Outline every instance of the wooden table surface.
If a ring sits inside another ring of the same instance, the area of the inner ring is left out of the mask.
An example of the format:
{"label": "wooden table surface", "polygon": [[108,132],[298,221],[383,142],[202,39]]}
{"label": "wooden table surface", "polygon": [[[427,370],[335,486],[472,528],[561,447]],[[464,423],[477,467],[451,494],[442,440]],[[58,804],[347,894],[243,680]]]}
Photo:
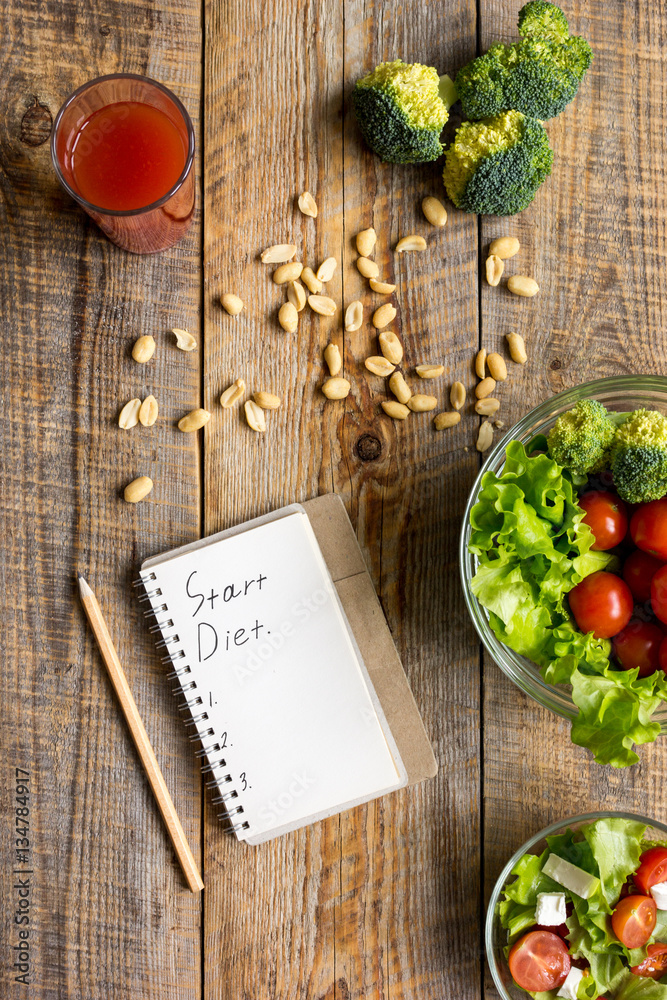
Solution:
{"label": "wooden table surface", "polygon": [[[571,28],[592,40],[596,58],[575,103],[547,127],[555,152],[554,172],[527,211],[513,219],[476,218],[451,209],[445,230],[430,230],[418,208],[424,194],[443,196],[439,165],[405,168],[383,165],[362,147],[349,106],[353,81],[382,59],[418,60],[451,72],[495,40],[514,39],[519,0],[290,0],[172,0],[161,5],[147,0],[6,0],[0,6],[2,55],[0,131],[3,445],[2,503],[3,691],[0,700],[1,996],[47,1000],[336,1000],[495,996],[484,962],[481,932],[485,898],[507,857],[522,840],[552,820],[592,809],[626,807],[665,819],[665,744],[643,747],[639,766],[621,772],[599,767],[569,740],[568,725],[525,698],[481,651],[464,606],[458,577],[457,546],[462,509],[480,462],[473,445],[478,418],[467,412],[458,430],[436,434],[427,415],[395,424],[381,413],[382,384],[362,369],[373,343],[369,325],[344,336],[341,323],[303,313],[297,335],[282,333],[274,315],[281,299],[257,253],[271,243],[294,240],[312,265],[333,254],[343,263],[329,287],[337,301],[372,300],[354,266],[354,233],[373,224],[382,274],[397,283],[398,321],[408,363],[442,360],[447,371],[436,391],[444,398],[452,379],[474,386],[472,359],[479,346],[503,351],[505,333],[516,329],[526,338],[530,362],[501,386],[502,418],[511,423],[546,396],[590,378],[620,373],[665,371],[666,186],[664,172],[667,6],[648,0],[567,0]],[[131,587],[141,559],[281,505],[334,490],[347,506],[438,758],[438,778],[254,849],[222,834]],[[199,196],[197,222],[183,243],[159,256],[132,257],[111,245],[59,187],[49,161],[48,133],[61,102],[91,77],[116,71],[146,73],[172,88],[189,109],[197,129]],[[99,595],[137,702],[207,885],[200,899],[185,886],[76,596],[75,571],[83,571]],[[30,772],[30,986],[16,982],[15,767]],[[500,234],[517,234],[523,250],[510,269],[536,275],[542,290],[525,301],[482,281],[485,248]],[[216,403],[221,390],[239,376],[284,398],[262,437]],[[352,393],[344,403],[323,399],[321,350],[331,335],[341,344]],[[155,428],[121,432],[116,423],[120,403],[152,391],[162,413]],[[198,404],[214,411],[202,439],[175,431],[175,419]],[[122,485],[141,472],[156,480],[151,500],[134,507],[121,500]],[[398,257],[391,250],[399,236],[415,231],[428,236],[429,252]],[[129,353],[140,334],[154,334],[159,346],[151,364],[139,370]],[[176,350],[168,332],[173,325],[195,332],[200,348],[190,355]],[[240,293],[248,307],[236,320],[220,310],[223,291]],[[315,222],[296,211],[295,195],[311,190],[321,210]]]}

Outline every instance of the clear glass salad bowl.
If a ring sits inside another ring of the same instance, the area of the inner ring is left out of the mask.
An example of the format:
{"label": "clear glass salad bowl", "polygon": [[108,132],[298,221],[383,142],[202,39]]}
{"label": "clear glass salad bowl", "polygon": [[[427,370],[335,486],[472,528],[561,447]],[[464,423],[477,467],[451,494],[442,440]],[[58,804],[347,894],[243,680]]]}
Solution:
{"label": "clear glass salad bowl", "polygon": [[[489,470],[499,473],[504,465],[506,445],[512,440],[518,440],[525,445],[538,434],[546,434],[560,414],[570,409],[581,399],[594,399],[600,401],[611,411],[626,412],[640,408],[657,409],[667,414],[667,376],[621,376],[601,379],[585,383],[557,394],[534,408],[505,433],[488,455],[472,488],[465,511],[460,539],[460,568],[466,605],[476,629],[487,651],[508,677],[522,690],[543,706],[564,717],[571,720],[578,714],[567,685],[553,686],[544,681],[536,664],[512,650],[498,640],[490,627],[486,610],[480,605],[469,586],[477,568],[477,558],[468,551],[471,509],[477,501],[483,475]],[[652,718],[667,732],[667,703],[656,710]]]}
{"label": "clear glass salad bowl", "polygon": [[[520,846],[502,870],[494,886],[487,909],[485,925],[485,948],[487,959],[494,983],[502,1000],[525,1000],[530,995],[515,984],[510,973],[504,950],[507,944],[507,932],[502,926],[496,910],[504,887],[515,879],[511,874],[512,870],[521,857],[526,853],[539,854],[546,848],[546,837],[563,833],[568,829],[576,830],[585,824],[601,818],[616,817],[646,824],[647,828],[645,838],[649,840],[667,841],[667,826],[657,821],[640,815],[617,811],[605,811],[576,816],[553,824],[537,833]],[[621,379],[608,379],[607,383]]]}

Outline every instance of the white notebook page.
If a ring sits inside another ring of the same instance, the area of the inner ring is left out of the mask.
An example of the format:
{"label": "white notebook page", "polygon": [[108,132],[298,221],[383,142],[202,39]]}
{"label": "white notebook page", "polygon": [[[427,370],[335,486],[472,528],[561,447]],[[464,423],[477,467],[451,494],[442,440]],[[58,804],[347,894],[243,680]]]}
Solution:
{"label": "white notebook page", "polygon": [[192,706],[192,715],[207,714],[198,724],[199,730],[214,729],[203,745],[219,744],[225,767],[216,769],[213,776],[230,775],[221,792],[237,791],[238,795],[228,803],[230,809],[244,808],[232,816],[235,825],[248,824],[236,834],[241,839],[264,839],[270,831],[299,825],[404,785],[405,778],[400,759],[396,764],[386,739],[337,595],[305,511],[298,511],[160,562],[152,568],[157,580],[150,586],[161,591],[152,604],[168,606],[158,619],[174,621],[163,635],[179,637],[166,648],[186,653],[174,663],[191,667],[182,679],[188,700],[201,697],[202,704]]}

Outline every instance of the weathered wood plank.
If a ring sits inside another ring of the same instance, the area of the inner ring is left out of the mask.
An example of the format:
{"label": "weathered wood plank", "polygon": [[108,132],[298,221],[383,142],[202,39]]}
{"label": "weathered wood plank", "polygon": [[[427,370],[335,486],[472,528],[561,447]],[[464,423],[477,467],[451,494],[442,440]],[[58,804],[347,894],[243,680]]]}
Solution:
{"label": "weathered wood plank", "polygon": [[[177,353],[167,332],[173,324],[198,329],[200,285],[198,228],[175,250],[153,257],[133,257],[114,248],[60,190],[50,166],[48,141],[49,124],[63,99],[87,78],[117,70],[153,74],[177,92],[197,120],[201,65],[199,4],[184,1],[156,9],[145,3],[43,5],[30,2],[3,6],[0,15],[5,42],[1,90],[5,115],[0,131],[2,318],[0,357],[5,424],[2,493],[4,692],[0,714],[0,744],[6,767],[1,812],[2,996],[27,995],[6,961],[18,929],[12,923],[17,894],[12,887],[14,806],[10,795],[15,765],[31,771],[30,858],[32,863],[30,996],[34,998],[194,998],[200,995],[199,901],[186,888],[76,597],[75,572],[82,569],[98,593],[133,690],[193,848],[199,854],[201,784],[131,585],[141,558],[199,535],[197,443],[173,430],[174,418],[199,400],[199,357]],[[116,423],[120,405],[131,396],[157,396],[162,412],[155,428],[121,432]],[[119,490],[140,471],[152,475],[156,485],[152,499],[133,509],[123,503]],[[143,332],[156,335],[156,359],[140,370],[130,357],[131,342]]]}
{"label": "weathered wood plank", "polygon": [[[212,407],[220,390],[241,375],[250,390],[267,389],[283,396],[283,408],[268,415],[268,431],[262,439],[248,430],[240,414],[228,413],[207,427],[205,502],[207,533],[276,506],[334,489],[345,498],[443,768],[438,779],[257,849],[246,849],[225,838],[207,817],[206,996],[325,997],[438,995],[449,986],[475,996],[479,970],[475,887],[479,882],[478,761],[479,701],[478,657],[456,583],[456,546],[459,517],[476,462],[462,450],[466,434],[436,435],[426,414],[398,427],[381,414],[382,383],[365,372],[363,358],[378,351],[368,319],[377,302],[354,268],[354,233],[373,223],[380,237],[376,258],[388,280],[397,280],[407,365],[441,357],[449,370],[436,391],[445,400],[450,380],[463,376],[477,342],[477,222],[454,212],[446,231],[436,234],[420,215],[419,202],[426,193],[443,194],[438,167],[393,168],[379,164],[360,144],[348,102],[353,80],[384,58],[460,63],[474,53],[474,4],[461,4],[444,35],[437,6],[328,2],[314,14],[310,5],[293,4],[289,21],[276,21],[264,5],[208,4],[206,48],[206,399]],[[333,322],[302,313],[297,335],[284,335],[274,320],[283,296],[256,257],[264,245],[295,241],[304,262],[314,266],[331,253],[344,264],[326,289],[342,305],[363,294],[367,321],[357,335],[342,335],[342,309]],[[325,375],[320,353],[330,337],[341,346],[352,391],[345,404],[326,402],[317,389]],[[429,236],[433,249],[422,258],[397,259],[391,250],[398,237],[415,229]],[[248,309],[235,320],[221,312],[215,298],[229,289],[244,297]],[[294,212],[294,198],[306,187],[315,195],[320,212],[315,222]],[[247,73],[247,58],[262,38],[262,73]],[[447,955],[453,941],[459,964],[454,970]]]}

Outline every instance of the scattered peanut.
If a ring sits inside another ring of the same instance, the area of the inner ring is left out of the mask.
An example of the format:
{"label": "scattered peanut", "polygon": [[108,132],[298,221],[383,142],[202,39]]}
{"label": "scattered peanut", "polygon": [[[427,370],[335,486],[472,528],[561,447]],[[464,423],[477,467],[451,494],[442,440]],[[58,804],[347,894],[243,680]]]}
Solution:
{"label": "scattered peanut", "polygon": [[176,336],[176,345],[180,350],[188,352],[192,351],[197,347],[197,343],[195,339],[188,331],[176,328],[174,328],[170,331]]}
{"label": "scattered peanut", "polygon": [[539,286],[535,280],[531,277],[520,275],[512,275],[508,280],[507,286],[510,292],[516,295],[524,297],[533,297],[539,292]]}
{"label": "scattered peanut", "polygon": [[245,383],[243,379],[239,378],[226,389],[220,396],[220,405],[224,408],[230,408],[235,402],[241,398],[245,390]]}
{"label": "scattered peanut", "polygon": [[311,293],[316,294],[322,291],[323,285],[321,281],[316,276],[309,266],[303,268],[300,277],[303,282]]}
{"label": "scattered peanut", "polygon": [[298,312],[296,307],[291,301],[286,301],[280,308],[278,314],[278,321],[283,330],[289,333],[293,333],[297,330],[298,324]]}
{"label": "scattered peanut", "polygon": [[456,411],[448,412],[444,411],[437,414],[434,418],[434,423],[435,429],[439,431],[448,428],[452,427],[459,423],[461,419],[461,414]]}
{"label": "scattered peanut", "polygon": [[426,240],[421,236],[412,234],[399,240],[394,251],[399,253],[409,251],[424,251],[427,247]]}
{"label": "scattered peanut", "polygon": [[240,297],[231,293],[224,293],[221,298],[221,303],[226,312],[230,315],[235,316],[239,314],[244,307],[244,304]]}
{"label": "scattered peanut", "polygon": [[482,453],[488,450],[491,446],[493,442],[493,426],[487,419],[481,423],[476,444],[477,450]]}
{"label": "scattered peanut", "polygon": [[281,399],[274,394],[263,391],[258,391],[253,393],[253,400],[262,410],[271,410],[279,408],[281,404]]}
{"label": "scattered peanut", "polygon": [[371,227],[358,233],[356,237],[356,244],[357,252],[363,257],[367,257],[373,252],[377,239],[375,230]]}
{"label": "scattered peanut", "polygon": [[378,376],[383,377],[388,376],[394,372],[395,366],[384,357],[380,356],[370,356],[365,361],[365,367],[372,373]]}
{"label": "scattered peanut", "polygon": [[327,379],[322,386],[322,391],[325,396],[330,399],[343,399],[349,394],[351,386],[349,380],[339,377]]}
{"label": "scattered peanut", "polygon": [[391,331],[384,330],[380,333],[378,339],[381,352],[388,361],[394,365],[399,365],[403,357],[403,347],[398,337]]}
{"label": "scattered peanut", "polygon": [[314,218],[317,217],[318,211],[316,203],[312,195],[306,191],[301,194],[298,200],[298,207],[303,214]]}
{"label": "scattered peanut", "polygon": [[435,197],[429,196],[422,199],[422,210],[425,217],[430,224],[436,227],[441,227],[445,225],[447,221],[447,212],[443,204]]}
{"label": "scattered peanut", "polygon": [[369,285],[374,292],[381,294],[392,294],[396,289],[396,285],[389,283],[379,281],[374,277],[369,278]]}
{"label": "scattered peanut", "polygon": [[527,356],[524,339],[519,333],[508,333],[506,337],[511,358],[516,363],[521,364],[525,364],[527,360]]}
{"label": "scattered peanut", "polygon": [[342,361],[339,347],[335,344],[329,343],[324,350],[324,358],[331,376],[336,376],[340,372],[342,365]]}
{"label": "scattered peanut", "polygon": [[511,258],[519,252],[520,247],[520,243],[518,239],[514,237],[504,236],[493,240],[490,245],[489,250],[489,255],[494,255],[503,260]]}
{"label": "scattered peanut", "polygon": [[494,421],[494,425],[496,428],[503,429],[506,425],[504,421],[499,419],[498,419]]}
{"label": "scattered peanut", "polygon": [[496,382],[492,377],[487,376],[475,387],[475,394],[478,399],[484,398],[490,395],[496,389]]}
{"label": "scattered peanut", "polygon": [[485,370],[487,351],[482,347],[477,354],[475,360],[475,371],[477,376],[481,379],[485,378],[486,368]]}
{"label": "scattered peanut", "polygon": [[135,342],[132,349],[132,356],[135,361],[142,364],[148,362],[154,355],[156,347],[156,343],[153,337],[149,335],[145,335],[138,338]]}
{"label": "scattered peanut", "polygon": [[466,397],[466,390],[464,385],[459,381],[454,381],[450,390],[450,400],[451,404],[456,410],[460,410],[464,405]]}
{"label": "scattered peanut", "polygon": [[503,357],[496,352],[488,354],[486,361],[490,374],[497,382],[506,380],[507,376],[507,369]]}
{"label": "scattered peanut", "polygon": [[196,408],[181,418],[178,422],[178,429],[187,433],[199,430],[210,420],[210,412],[202,408]]}
{"label": "scattered peanut", "polygon": [[156,399],[153,395],[149,395],[142,401],[138,416],[139,421],[144,427],[152,426],[156,422],[158,414],[158,404]]}
{"label": "scattered peanut", "polygon": [[130,429],[138,424],[139,413],[142,401],[138,398],[134,398],[125,403],[119,415],[118,422],[120,429]]}
{"label": "scattered peanut", "polygon": [[389,325],[397,315],[397,310],[391,303],[386,303],[374,311],[372,319],[373,326],[377,329],[381,329]]}
{"label": "scattered peanut", "polygon": [[124,490],[124,498],[127,503],[137,503],[144,499],[151,491],[153,487],[153,481],[147,476],[140,476],[127,485]]}
{"label": "scattered peanut", "polygon": [[302,311],[306,304],[306,294],[302,284],[297,279],[288,283],[287,292],[288,300],[296,308],[297,312]]}
{"label": "scattered peanut", "polygon": [[415,370],[419,377],[423,379],[428,379],[440,377],[444,372],[444,366],[436,364],[423,364],[416,366]]}
{"label": "scattered peanut", "polygon": [[337,266],[336,258],[332,257],[327,257],[320,265],[316,273],[316,276],[318,280],[324,283],[328,282],[332,278]]}
{"label": "scattered peanut", "polygon": [[363,320],[363,308],[362,304],[359,300],[355,300],[348,305],[345,315],[345,330],[348,332],[354,332],[361,328]]}
{"label": "scattered peanut", "polygon": [[475,412],[481,415],[491,415],[499,409],[500,405],[500,401],[493,397],[487,397],[477,401],[475,405]]}
{"label": "scattered peanut", "polygon": [[392,400],[384,400],[381,404],[385,413],[394,419],[398,420],[402,420],[406,419],[410,412],[409,407],[403,404],[403,403]]}
{"label": "scattered peanut", "polygon": [[488,284],[494,287],[498,285],[504,271],[504,263],[502,259],[496,255],[490,255],[486,261],[486,279]]}
{"label": "scattered peanut", "polygon": [[362,256],[357,259],[356,265],[361,275],[366,278],[377,278],[379,275],[379,266],[373,261],[368,258]]}
{"label": "scattered peanut", "polygon": [[285,284],[297,280],[301,275],[304,269],[302,262],[290,261],[279,266],[273,273],[273,281],[277,284]]}
{"label": "scattered peanut", "polygon": [[334,300],[326,296],[318,295],[310,295],[308,299],[308,304],[313,311],[321,315],[332,316],[336,313],[336,304]]}
{"label": "scattered peanut", "polygon": [[265,263],[281,263],[289,261],[295,256],[297,248],[292,244],[277,244],[265,249],[261,254],[261,260]]}
{"label": "scattered peanut", "polygon": [[437,400],[435,396],[424,394],[413,394],[407,404],[407,406],[414,412],[423,412],[433,410],[437,405]]}
{"label": "scattered peanut", "polygon": [[410,398],[412,394],[401,372],[395,371],[390,377],[388,381],[389,387],[391,391],[396,397],[401,404],[406,404]]}
{"label": "scattered peanut", "polygon": [[264,410],[252,399],[246,401],[244,405],[246,420],[251,429],[259,433],[266,432],[266,424]]}

